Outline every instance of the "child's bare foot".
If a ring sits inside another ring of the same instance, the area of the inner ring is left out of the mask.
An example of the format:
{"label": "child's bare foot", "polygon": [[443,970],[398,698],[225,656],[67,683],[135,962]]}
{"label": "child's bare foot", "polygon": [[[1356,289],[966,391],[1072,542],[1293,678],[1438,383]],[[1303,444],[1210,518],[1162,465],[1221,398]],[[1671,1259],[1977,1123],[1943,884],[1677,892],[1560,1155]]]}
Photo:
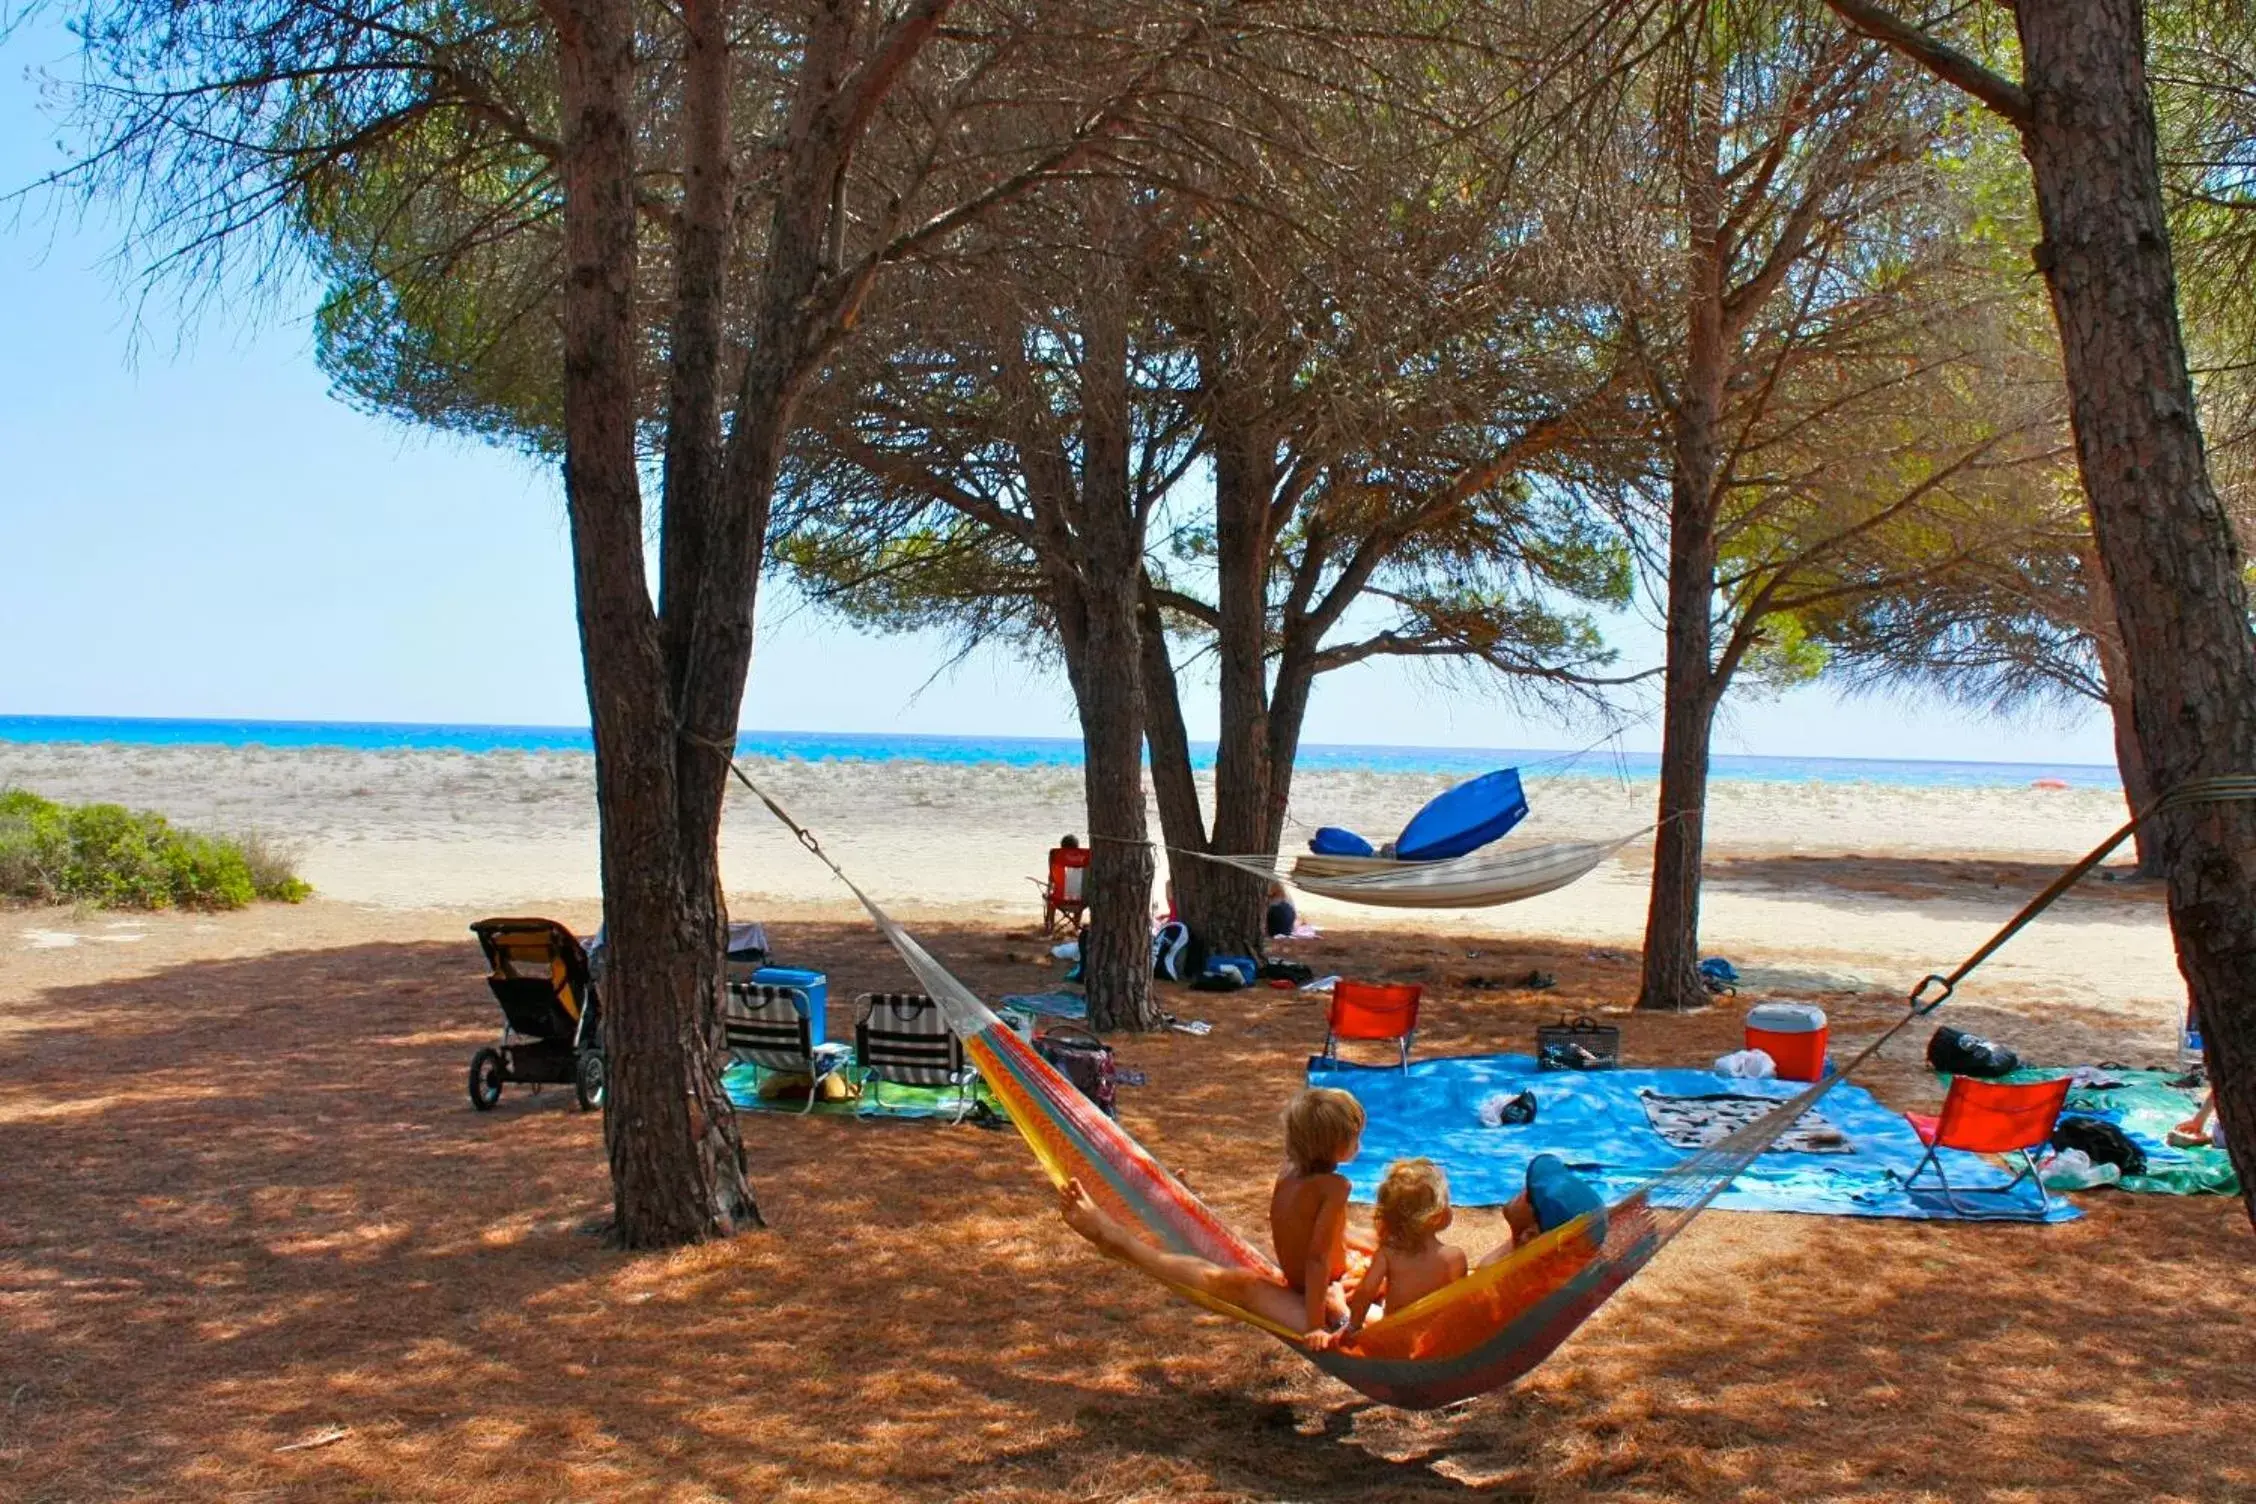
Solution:
{"label": "child's bare foot", "polygon": [[1057,1192],[1062,1217],[1073,1230],[1092,1242],[1105,1246],[1109,1241],[1105,1235],[1109,1230],[1105,1217],[1078,1180],[1070,1178]]}

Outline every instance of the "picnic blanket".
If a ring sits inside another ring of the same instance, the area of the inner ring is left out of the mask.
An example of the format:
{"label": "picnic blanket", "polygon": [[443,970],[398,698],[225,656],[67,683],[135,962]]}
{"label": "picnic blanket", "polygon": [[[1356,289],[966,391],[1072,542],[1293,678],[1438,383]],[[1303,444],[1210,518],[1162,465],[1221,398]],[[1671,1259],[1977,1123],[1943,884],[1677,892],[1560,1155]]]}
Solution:
{"label": "picnic blanket", "polygon": [[[1639,1093],[1649,1124],[1671,1147],[1688,1153],[1708,1146],[1765,1116],[1775,1105],[1774,1098],[1735,1092],[1672,1097],[1647,1088]],[[1769,1153],[1853,1153],[1855,1149],[1845,1134],[1825,1117],[1822,1109],[1807,1112],[1764,1152]]]}
{"label": "picnic blanket", "polygon": [[997,1006],[1002,1009],[1016,1010],[1033,1016],[1085,1022],[1088,1017],[1088,1007],[1085,996],[1079,993],[1060,990],[1033,994],[1006,995],[1000,998]]}
{"label": "picnic blanket", "polygon": [[[1705,1070],[1536,1071],[1534,1057],[1510,1054],[1418,1060],[1407,1070],[1310,1060],[1307,1084],[1343,1088],[1361,1100],[1368,1119],[1360,1155],[1345,1168],[1357,1201],[1369,1202],[1392,1160],[1423,1155],[1444,1166],[1458,1205],[1501,1205],[1521,1193],[1528,1161],[1541,1152],[1557,1153],[1612,1201],[1679,1162],[1691,1151],[1672,1145],[1648,1115],[1646,1092],[1663,1099],[1729,1096],[1778,1101],[1796,1094],[1801,1082],[1725,1081]],[[1921,1219],[1976,1220],[1953,1210],[1938,1193],[1906,1191],[1902,1183],[1926,1151],[1903,1118],[1854,1084],[1841,1084],[1820,1104],[1826,1125],[1847,1139],[1847,1147],[1813,1152],[1784,1148],[1758,1156],[1713,1203],[1722,1209]],[[2002,1186],[2010,1177],[1991,1160],[1947,1150],[1940,1156],[1954,1186]],[[1484,1099],[1530,1091],[1538,1104],[1535,1122],[1521,1126],[1489,1127],[1479,1112]],[[2023,1221],[2036,1217],[2035,1191],[2018,1189],[2000,1214]],[[2080,1214],[2057,1199],[2048,1221],[2069,1220]]]}
{"label": "picnic blanket", "polygon": [[[2239,1181],[2226,1151],[2214,1146],[2176,1148],[2167,1144],[2168,1131],[2194,1114],[2206,1092],[2172,1086],[2175,1071],[2102,1067],[2103,1078],[2120,1085],[2073,1087],[2063,1113],[2101,1118],[2120,1127],[2147,1155],[2147,1173],[2124,1177],[2117,1184],[2126,1191],[2166,1195],[2239,1194]],[[2071,1067],[2026,1067],[2001,1079],[2013,1083],[2049,1080],[2069,1073]]]}
{"label": "picnic blanket", "polygon": [[[962,1107],[955,1089],[885,1084],[881,1100],[866,1088],[860,1097],[834,1101],[818,1101],[810,1112],[801,1112],[805,1104],[804,1090],[792,1091],[774,1100],[759,1096],[756,1067],[741,1063],[726,1068],[721,1078],[723,1089],[738,1112],[774,1112],[788,1115],[843,1116],[908,1120],[957,1117]],[[983,1081],[974,1080],[973,1100],[997,1108]],[[851,1066],[847,1068],[849,1079],[857,1074]]]}

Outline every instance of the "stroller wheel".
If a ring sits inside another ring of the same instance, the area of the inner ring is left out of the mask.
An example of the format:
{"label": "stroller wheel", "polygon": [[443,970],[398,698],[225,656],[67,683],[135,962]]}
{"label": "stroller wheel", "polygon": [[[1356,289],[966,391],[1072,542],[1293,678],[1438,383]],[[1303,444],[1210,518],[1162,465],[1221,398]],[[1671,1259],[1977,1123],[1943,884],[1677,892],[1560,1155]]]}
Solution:
{"label": "stroller wheel", "polygon": [[603,1105],[606,1081],[604,1057],[599,1051],[583,1051],[576,1062],[574,1086],[576,1102],[582,1111],[596,1110]]}
{"label": "stroller wheel", "polygon": [[502,1057],[497,1050],[489,1047],[479,1050],[473,1057],[469,1067],[468,1090],[471,1103],[478,1111],[488,1111],[498,1104],[502,1094],[503,1074]]}

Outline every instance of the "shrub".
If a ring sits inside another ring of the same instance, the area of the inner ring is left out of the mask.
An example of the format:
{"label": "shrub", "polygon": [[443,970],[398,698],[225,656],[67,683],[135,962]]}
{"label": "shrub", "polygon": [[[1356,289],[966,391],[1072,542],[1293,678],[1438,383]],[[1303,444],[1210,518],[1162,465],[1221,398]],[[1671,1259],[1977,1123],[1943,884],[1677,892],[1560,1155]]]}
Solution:
{"label": "shrub", "polygon": [[233,837],[232,842],[239,849],[246,864],[255,894],[259,899],[292,903],[300,902],[312,894],[312,886],[297,875],[296,866],[301,854],[300,848],[276,840],[260,832],[247,831]]}
{"label": "shrub", "polygon": [[64,806],[23,790],[0,790],[0,897],[43,903],[80,902],[100,907],[234,909],[263,897],[296,903],[313,891],[292,869],[293,854],[260,837],[222,839],[178,829],[160,815],[112,804]]}
{"label": "shrub", "polygon": [[0,894],[46,903],[62,902],[64,880],[69,858],[69,837],[63,809],[27,790],[0,790]]}

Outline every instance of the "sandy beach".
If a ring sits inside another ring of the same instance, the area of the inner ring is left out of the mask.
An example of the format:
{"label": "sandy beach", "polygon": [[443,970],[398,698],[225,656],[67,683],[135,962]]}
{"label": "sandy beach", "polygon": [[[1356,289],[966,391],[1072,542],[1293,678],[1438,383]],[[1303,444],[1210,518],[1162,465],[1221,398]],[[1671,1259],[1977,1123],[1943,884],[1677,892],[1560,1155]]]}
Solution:
{"label": "sandy beach", "polygon": [[[590,760],[583,756],[0,746],[0,780],[68,800],[114,799],[216,830],[258,829],[300,846],[318,898],[221,914],[11,909],[0,924],[0,1497],[45,1500],[609,1499],[814,1504],[1544,1500],[2228,1500],[2256,1490],[2256,1453],[2217,1416],[2249,1409],[2246,1220],[2230,1197],[2085,1196],[2082,1220],[2043,1228],[1717,1212],[1704,1217],[1537,1371],[1506,1392],[1421,1415],[1370,1405],[1264,1338],[1149,1290],[1074,1239],[1014,1134],[760,1112],[739,1119],[768,1231],[664,1255],[609,1248],[602,1122],[556,1090],[470,1110],[463,1065],[496,1027],[465,922],[498,909],[550,913],[584,932],[599,922]],[[1956,958],[2120,816],[2107,794],[1718,783],[1707,941],[1750,973],[1750,993],[1820,996],[1841,1047],[1898,1018],[1903,984]],[[1632,1012],[1645,857],[1635,843],[1587,881],[1491,912],[1411,914],[1308,905],[1325,934],[1292,949],[1321,969],[1427,981],[1420,1056],[1516,1050],[1562,1010],[1618,1021],[1626,1060],[1701,1062],[1738,1044],[1738,1007],[1659,1017]],[[1081,825],[1071,771],[837,762],[752,770],[984,995],[1037,988],[1054,976],[1026,878],[1056,835]],[[1219,998],[1164,986],[1165,1005],[1212,1021],[1210,1036],[1121,1036],[1124,1125],[1238,1227],[1259,1226],[1277,1119],[1323,1029],[1320,1006],[1292,991]],[[1954,1001],[1949,1020],[2051,1061],[2167,1059],[2179,995],[2153,885],[2107,882],[2065,903]],[[902,985],[900,964],[798,847],[749,799],[730,806],[726,844],[732,909],[768,920],[779,953],[829,973],[834,997]],[[1650,785],[1562,778],[1535,784],[1527,840],[1621,836],[1649,819]],[[1388,832],[1445,779],[1313,776],[1299,790],[1300,817]],[[1933,1110],[1939,1088],[1905,1037],[1862,1078],[1889,1107]],[[1495,1211],[1467,1207],[1453,1235],[1478,1248],[1499,1235]],[[1476,982],[1535,968],[1558,986],[1530,993]]]}
{"label": "sandy beach", "polygon": [[[214,830],[259,829],[294,845],[323,900],[364,910],[371,933],[454,932],[476,914],[546,905],[592,912],[599,894],[592,758],[583,754],[0,745],[0,781],[66,800],[115,800]],[[1763,967],[1776,990],[1898,989],[1963,957],[2055,872],[2121,823],[2121,799],[2108,791],[1719,781],[1713,787],[1702,939],[1706,950]],[[809,826],[873,894],[908,917],[1019,923],[1033,910],[1030,878],[1057,835],[1083,827],[1077,769],[839,760],[752,763],[747,771]],[[2156,885],[2092,882],[1986,966],[1971,990],[2036,1011],[2056,1001],[2116,1012],[2156,1044],[2167,1041],[2183,999]],[[1642,930],[1650,847],[1636,839],[1578,885],[1523,903],[1489,910],[1407,914],[1307,899],[1306,915],[1324,928],[1440,930],[1470,938],[1547,938],[1610,948],[1635,947]],[[724,870],[734,906],[744,917],[850,918],[846,896],[752,798],[735,797],[724,825]],[[1614,840],[1650,823],[1656,790],[1650,780],[1539,776],[1528,781],[1533,813],[1514,841]],[[1450,778],[1318,772],[1297,780],[1292,813],[1303,827],[1340,823],[1384,838]]]}

